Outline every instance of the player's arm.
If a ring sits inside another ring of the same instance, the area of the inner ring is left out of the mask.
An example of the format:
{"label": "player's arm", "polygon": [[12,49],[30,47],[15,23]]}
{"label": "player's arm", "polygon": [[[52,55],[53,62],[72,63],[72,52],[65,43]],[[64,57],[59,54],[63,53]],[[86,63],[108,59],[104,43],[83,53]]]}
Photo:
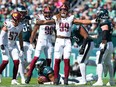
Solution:
{"label": "player's arm", "polygon": [[89,38],[90,40],[89,35],[84,26],[82,24],[80,27],[80,33],[83,38],[84,38],[83,41],[82,45],[79,51],[80,54],[83,54],[87,43],[88,43],[89,40],[90,42]]}
{"label": "player's arm", "polygon": [[51,19],[53,20],[41,20],[37,21],[36,25],[37,24],[39,25],[43,25],[47,24],[48,25],[55,24],[55,20]]}
{"label": "player's arm", "polygon": [[75,24],[89,24],[96,23],[96,20],[86,20],[74,19],[73,22]]}
{"label": "player's arm", "polygon": [[32,31],[30,39],[30,43],[32,44],[35,37],[36,33],[40,26],[37,24],[35,24],[34,27],[33,31]]}
{"label": "player's arm", "polygon": [[19,35],[19,40],[20,50],[24,51],[23,46],[23,42],[22,31],[21,31]]}
{"label": "player's arm", "polygon": [[3,41],[5,37],[7,34],[7,27],[5,26],[3,26],[2,30],[1,28],[0,40],[1,40],[0,43],[1,50],[5,50],[4,43]]}

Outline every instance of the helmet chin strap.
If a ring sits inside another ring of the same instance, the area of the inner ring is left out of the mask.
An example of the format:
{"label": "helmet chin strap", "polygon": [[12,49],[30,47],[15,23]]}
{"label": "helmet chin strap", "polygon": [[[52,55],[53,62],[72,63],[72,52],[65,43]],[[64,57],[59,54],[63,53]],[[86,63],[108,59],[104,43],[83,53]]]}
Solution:
{"label": "helmet chin strap", "polygon": [[50,20],[51,18],[51,16],[45,16],[46,21],[47,20]]}

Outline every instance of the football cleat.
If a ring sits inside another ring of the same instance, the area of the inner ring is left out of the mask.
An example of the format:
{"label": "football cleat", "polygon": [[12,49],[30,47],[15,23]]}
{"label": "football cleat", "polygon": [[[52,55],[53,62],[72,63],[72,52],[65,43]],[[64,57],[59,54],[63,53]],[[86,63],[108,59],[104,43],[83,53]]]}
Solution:
{"label": "football cleat", "polygon": [[12,85],[20,85],[20,83],[18,83],[16,79],[13,79],[11,82]]}
{"label": "football cleat", "polygon": [[21,83],[23,84],[27,84],[25,82],[25,79],[21,79]]}
{"label": "football cleat", "polygon": [[68,78],[65,78],[64,81],[64,85],[68,85]]}
{"label": "football cleat", "polygon": [[108,86],[114,86],[115,84],[115,82],[114,81],[110,81],[105,85]]}
{"label": "football cleat", "polygon": [[75,83],[75,85],[84,85],[88,82],[81,80],[80,79],[79,83]]}
{"label": "football cleat", "polygon": [[97,82],[92,85],[94,86],[103,86],[103,82],[101,81],[97,81]]}
{"label": "football cleat", "polygon": [[54,85],[59,85],[59,79],[57,77],[54,81]]}
{"label": "football cleat", "polygon": [[26,80],[25,81],[26,84],[30,84],[29,83],[31,79],[31,76],[27,76]]}

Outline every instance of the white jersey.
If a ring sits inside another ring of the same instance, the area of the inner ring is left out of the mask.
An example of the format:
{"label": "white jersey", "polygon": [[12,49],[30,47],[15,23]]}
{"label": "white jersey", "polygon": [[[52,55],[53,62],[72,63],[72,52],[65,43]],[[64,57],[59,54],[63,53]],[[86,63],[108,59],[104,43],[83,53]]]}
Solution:
{"label": "white jersey", "polygon": [[[39,29],[39,32],[38,39],[51,39],[52,37],[53,30],[55,27],[55,25],[41,25]],[[44,16],[45,15],[39,15],[39,20],[46,20]]]}
{"label": "white jersey", "polygon": [[67,18],[61,18],[60,22],[59,20],[57,20],[56,16],[53,16],[54,21],[55,19],[56,26],[57,36],[61,35],[59,36],[70,37],[71,36],[71,32],[72,22],[74,18],[74,15],[70,15],[72,16],[68,16]]}
{"label": "white jersey", "polygon": [[[19,25],[15,27],[12,22],[12,20],[6,20],[4,24],[7,28],[8,29],[7,38],[4,42],[8,47],[14,47],[12,46],[16,45],[16,40],[23,28],[23,26],[24,25],[20,24]],[[6,44],[7,43],[9,44]]]}

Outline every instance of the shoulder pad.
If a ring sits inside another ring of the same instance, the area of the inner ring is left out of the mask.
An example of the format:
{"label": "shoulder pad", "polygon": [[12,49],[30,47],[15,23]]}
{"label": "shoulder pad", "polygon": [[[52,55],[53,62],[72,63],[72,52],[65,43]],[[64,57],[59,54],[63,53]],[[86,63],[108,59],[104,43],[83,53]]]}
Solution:
{"label": "shoulder pad", "polygon": [[101,26],[111,23],[109,20],[105,19],[101,20],[100,26],[101,24]]}

